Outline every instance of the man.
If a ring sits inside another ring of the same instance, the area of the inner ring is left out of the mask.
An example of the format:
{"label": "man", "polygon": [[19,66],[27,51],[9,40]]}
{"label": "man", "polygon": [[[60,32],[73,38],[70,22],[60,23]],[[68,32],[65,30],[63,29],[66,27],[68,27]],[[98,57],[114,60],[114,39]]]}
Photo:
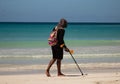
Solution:
{"label": "man", "polygon": [[[54,63],[56,60],[57,62],[57,68],[58,76],[65,76],[61,71],[61,61],[63,58],[63,49],[66,49],[64,50],[68,52],[69,50],[66,46],[64,40],[64,36],[65,32],[64,28],[67,28],[67,21],[65,19],[61,19],[57,26],[58,29],[57,34],[57,41],[58,41],[56,45],[52,46],[51,47],[53,56],[49,63],[47,69],[46,70],[46,74],[49,78],[51,76],[49,72],[51,67]],[[55,29],[54,27],[53,32]]]}

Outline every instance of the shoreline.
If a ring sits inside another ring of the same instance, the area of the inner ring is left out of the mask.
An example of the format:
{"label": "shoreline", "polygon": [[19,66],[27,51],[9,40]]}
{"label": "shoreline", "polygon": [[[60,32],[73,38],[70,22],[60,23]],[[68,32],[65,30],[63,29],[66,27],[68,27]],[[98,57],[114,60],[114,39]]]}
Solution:
{"label": "shoreline", "polygon": [[[38,64],[34,65],[14,65],[6,64],[8,65],[2,64],[0,64],[0,75],[14,75],[12,74],[16,75],[29,74],[45,74],[45,70],[47,66],[47,65]],[[115,73],[118,72],[116,73],[120,72],[120,63],[85,63],[85,64],[83,63],[81,64],[79,64],[79,66],[82,70],[83,72],[88,73],[100,73],[113,72]],[[78,73],[80,74],[78,69],[75,63],[71,63],[73,64],[62,64],[62,65],[61,67],[63,72],[66,73]],[[56,65],[55,63],[52,67],[50,72],[54,74],[55,72],[56,74],[57,68],[56,70]]]}
{"label": "shoreline", "polygon": [[43,64],[29,65],[22,65],[0,64],[0,84],[33,84],[65,84],[63,83],[72,84],[105,84],[120,84],[120,63],[80,63],[79,65],[84,74],[88,74],[82,76],[74,62],[71,64],[62,64],[62,72],[67,76],[62,77],[58,77],[57,75],[57,71],[55,63],[54,65],[53,65],[50,72],[51,76],[52,77],[47,77],[45,73],[45,70],[47,66],[46,64],[42,65]]}

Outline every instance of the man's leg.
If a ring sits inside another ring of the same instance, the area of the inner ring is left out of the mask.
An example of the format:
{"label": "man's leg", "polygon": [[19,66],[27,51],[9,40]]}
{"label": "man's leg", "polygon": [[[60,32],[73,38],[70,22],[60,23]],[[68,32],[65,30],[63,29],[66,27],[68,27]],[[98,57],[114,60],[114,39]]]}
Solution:
{"label": "man's leg", "polygon": [[57,64],[58,76],[64,76],[64,74],[62,74],[61,69],[61,59],[57,59]]}
{"label": "man's leg", "polygon": [[49,78],[50,76],[50,75],[49,71],[51,67],[54,63],[56,60],[57,59],[51,59],[48,66],[46,70],[46,74]]}

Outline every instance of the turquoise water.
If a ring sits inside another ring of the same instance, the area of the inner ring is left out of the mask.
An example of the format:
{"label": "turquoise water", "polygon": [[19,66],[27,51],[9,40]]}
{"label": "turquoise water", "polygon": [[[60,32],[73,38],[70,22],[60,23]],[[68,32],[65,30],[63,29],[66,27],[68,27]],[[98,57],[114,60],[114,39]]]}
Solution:
{"label": "turquoise water", "polygon": [[[48,47],[47,44],[47,40],[50,32],[54,26],[56,26],[57,23],[0,23],[0,46],[1,48],[22,47],[26,48],[31,47]],[[90,23],[92,24],[84,23],[69,23],[68,28],[66,30],[65,38],[66,42],[74,46],[77,45],[75,46],[81,45],[79,46],[91,45],[95,44],[96,45],[104,45],[104,43],[108,45],[119,45],[120,35],[120,24],[98,24]]]}
{"label": "turquoise water", "polygon": [[[0,64],[24,64],[49,63],[46,61],[49,61],[51,53],[50,47],[47,40],[51,31],[53,27],[57,25],[57,23],[0,23]],[[75,51],[75,56],[79,56],[78,57],[79,60],[83,55],[86,57],[84,57],[79,61],[84,63],[88,62],[100,62],[99,58],[104,59],[104,61],[102,59],[101,62],[119,62],[120,62],[120,24],[118,23],[93,23],[69,23],[68,26],[67,30],[66,28],[65,39],[64,37],[67,46]],[[67,60],[67,63],[69,61],[69,57],[65,59]],[[90,61],[90,57],[94,57]],[[107,58],[104,56],[109,55]],[[68,55],[68,53],[65,53],[65,55]],[[104,55],[101,57],[99,56]],[[93,56],[90,55],[92,54]],[[86,56],[87,54],[87,58]]]}

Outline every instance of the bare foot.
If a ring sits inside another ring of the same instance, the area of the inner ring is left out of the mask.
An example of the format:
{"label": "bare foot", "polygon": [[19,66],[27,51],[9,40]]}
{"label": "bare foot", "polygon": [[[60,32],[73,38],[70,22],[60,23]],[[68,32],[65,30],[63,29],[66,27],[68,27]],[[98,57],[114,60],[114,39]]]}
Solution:
{"label": "bare foot", "polygon": [[64,74],[60,73],[59,72],[58,76],[66,76]]}
{"label": "bare foot", "polygon": [[50,71],[46,70],[46,75],[47,77],[51,77],[49,72]]}

